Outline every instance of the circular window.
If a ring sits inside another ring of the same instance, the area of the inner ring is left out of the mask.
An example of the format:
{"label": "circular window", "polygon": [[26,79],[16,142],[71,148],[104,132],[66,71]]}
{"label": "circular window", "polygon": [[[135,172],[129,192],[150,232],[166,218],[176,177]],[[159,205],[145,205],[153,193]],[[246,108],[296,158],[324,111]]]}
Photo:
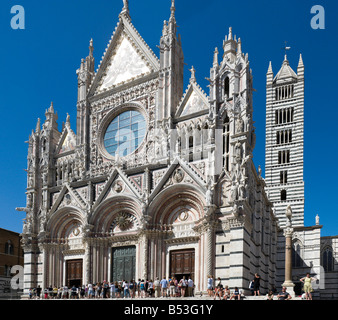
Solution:
{"label": "circular window", "polygon": [[110,155],[115,157],[117,155],[120,157],[124,157],[132,153],[139,148],[145,137],[146,133],[146,121],[143,115],[139,112],[135,110],[131,110],[122,113],[115,118],[109,125],[106,131],[104,138],[104,146]]}

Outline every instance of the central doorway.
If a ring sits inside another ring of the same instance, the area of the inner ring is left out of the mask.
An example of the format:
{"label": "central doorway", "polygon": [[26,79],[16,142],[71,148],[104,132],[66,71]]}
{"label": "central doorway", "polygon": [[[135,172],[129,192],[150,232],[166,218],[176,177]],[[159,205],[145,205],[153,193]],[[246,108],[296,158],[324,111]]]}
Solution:
{"label": "central doorway", "polygon": [[83,272],[83,261],[84,260],[81,259],[77,260],[69,260],[67,261],[66,274],[66,282],[68,287],[70,288],[73,286],[77,287],[81,287],[83,283],[82,284]]}
{"label": "central doorway", "polygon": [[170,254],[170,272],[169,277],[175,277],[179,282],[183,277],[184,275],[187,280],[190,276],[194,282],[195,268],[195,250],[193,249],[186,249],[188,250],[183,250],[171,251]]}
{"label": "central doorway", "polygon": [[112,264],[111,281],[115,282],[116,281],[122,281],[124,280],[129,281],[133,279],[135,280],[136,260],[136,246],[131,246],[129,247],[121,247],[112,249]]}

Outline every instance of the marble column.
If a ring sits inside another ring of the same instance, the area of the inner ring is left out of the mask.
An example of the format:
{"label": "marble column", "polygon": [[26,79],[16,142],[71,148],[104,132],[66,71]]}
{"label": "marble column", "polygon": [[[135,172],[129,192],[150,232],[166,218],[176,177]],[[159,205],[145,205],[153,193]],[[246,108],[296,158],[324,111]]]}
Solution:
{"label": "marble column", "polygon": [[292,213],[291,206],[288,206],[286,210],[286,218],[287,216],[286,228],[284,229],[285,243],[285,280],[282,286],[286,288],[288,293],[293,297],[295,296],[294,289],[294,284],[292,281],[292,241],[293,231],[291,219],[292,217]]}

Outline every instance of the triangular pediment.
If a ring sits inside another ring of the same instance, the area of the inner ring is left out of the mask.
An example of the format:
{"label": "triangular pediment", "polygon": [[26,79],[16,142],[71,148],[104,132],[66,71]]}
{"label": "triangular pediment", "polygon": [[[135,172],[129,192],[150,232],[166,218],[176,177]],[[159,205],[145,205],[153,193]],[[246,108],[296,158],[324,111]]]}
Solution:
{"label": "triangular pediment", "polygon": [[297,75],[291,67],[290,68],[289,62],[286,58],[285,59],[281,68],[275,77],[274,80],[275,83],[286,81],[294,80],[297,79]]}
{"label": "triangular pediment", "polygon": [[63,187],[59,193],[58,193],[56,198],[48,214],[51,215],[58,210],[64,207],[76,207],[82,210],[86,210],[88,204],[87,203],[86,199],[82,197],[80,193],[79,193],[74,189],[67,183]]}
{"label": "triangular pediment", "polygon": [[158,181],[154,181],[155,186],[149,198],[149,201],[152,201],[160,192],[166,188],[171,185],[183,183],[189,185],[195,185],[199,188],[204,192],[206,192],[206,182],[203,177],[199,174],[197,170],[190,165],[190,164],[178,157],[177,157],[166,171],[162,173]]}
{"label": "triangular pediment", "polygon": [[202,90],[197,84],[193,82],[194,83],[190,83],[188,88],[177,110],[176,117],[176,118],[181,117],[183,117],[189,115],[198,114],[201,112],[209,110],[209,106],[208,99],[204,92]]}
{"label": "triangular pediment", "polygon": [[142,197],[141,196],[141,191],[136,188],[125,173],[119,168],[115,168],[108,178],[104,184],[100,185],[97,199],[95,201],[93,208],[94,209],[107,199],[116,196],[130,196],[138,198]]}
{"label": "triangular pediment", "polygon": [[119,45],[116,49],[115,54],[110,58],[109,65],[102,80],[101,84],[99,88],[100,91],[113,87],[137,78],[142,75],[150,74],[151,70],[150,68],[132,44],[130,40],[125,36],[123,36]]}
{"label": "triangular pediment", "polygon": [[75,133],[70,129],[71,128],[65,127],[61,135],[58,145],[56,149],[56,155],[61,155],[75,150],[76,144],[76,137]]}
{"label": "triangular pediment", "polygon": [[104,55],[92,84],[89,94],[90,95],[98,94],[122,85],[132,82],[148,75],[160,69],[159,61],[153,52],[145,42],[127,17],[122,15],[115,31]]}

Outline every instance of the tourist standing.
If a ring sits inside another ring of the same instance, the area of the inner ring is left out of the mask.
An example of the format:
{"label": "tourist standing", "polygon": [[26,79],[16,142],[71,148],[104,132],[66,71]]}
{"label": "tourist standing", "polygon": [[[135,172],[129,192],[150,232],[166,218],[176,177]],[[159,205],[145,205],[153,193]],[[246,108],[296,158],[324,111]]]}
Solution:
{"label": "tourist standing", "polygon": [[154,282],[155,296],[155,298],[159,298],[161,294],[161,286],[159,278],[157,277]]}
{"label": "tourist standing", "polygon": [[162,297],[166,297],[167,295],[168,282],[165,277],[165,275],[161,281],[160,281],[162,293]]}
{"label": "tourist standing", "polygon": [[310,276],[310,273],[308,273],[305,275],[307,276],[300,279],[301,282],[304,283],[303,288],[303,290],[305,294],[306,300],[312,300],[312,294],[311,294],[313,291],[312,285],[312,281],[318,280],[317,279]]}
{"label": "tourist standing", "polygon": [[94,296],[94,292],[93,285],[92,284],[88,284],[88,298],[93,298]]}
{"label": "tourist standing", "polygon": [[135,287],[135,283],[133,279],[132,279],[129,284],[129,289],[130,297],[133,298],[135,297],[135,289],[136,289]]}
{"label": "tourist standing", "polygon": [[194,283],[192,279],[191,278],[190,276],[188,279],[187,285],[188,283],[188,296],[191,297],[193,296]]}
{"label": "tourist standing", "polygon": [[103,282],[102,289],[103,287],[103,298],[107,298],[108,288],[108,284],[105,279]]}
{"label": "tourist standing", "polygon": [[124,294],[124,298],[129,298],[130,296],[129,285],[128,281],[124,280],[123,284]]}
{"label": "tourist standing", "polygon": [[185,297],[187,285],[187,282],[184,275],[183,278],[180,280],[179,285],[181,289],[181,297]]}
{"label": "tourist standing", "polygon": [[259,275],[256,273],[253,280],[253,286],[254,296],[259,296],[260,294],[259,290],[260,286],[260,279],[261,279]]}
{"label": "tourist standing", "polygon": [[170,278],[172,279],[169,279],[169,291],[170,297],[175,297],[176,294],[175,289],[175,285],[174,278]]}
{"label": "tourist standing", "polygon": [[138,281],[136,285],[136,289],[138,298],[142,297],[141,296],[141,292],[140,289],[141,279],[138,279]]}
{"label": "tourist standing", "polygon": [[213,291],[213,279],[211,275],[209,275],[207,281],[207,290],[209,297],[212,297]]}
{"label": "tourist standing", "polygon": [[153,280],[151,278],[148,284],[148,289],[149,297],[152,297],[153,296],[154,288]]}
{"label": "tourist standing", "polygon": [[220,277],[217,278],[218,282],[216,286],[215,287],[215,288],[214,301],[218,295],[219,299],[223,298],[222,297],[223,291],[223,285]]}
{"label": "tourist standing", "polygon": [[145,298],[145,296],[146,288],[144,279],[142,279],[140,283],[140,294],[141,298]]}

